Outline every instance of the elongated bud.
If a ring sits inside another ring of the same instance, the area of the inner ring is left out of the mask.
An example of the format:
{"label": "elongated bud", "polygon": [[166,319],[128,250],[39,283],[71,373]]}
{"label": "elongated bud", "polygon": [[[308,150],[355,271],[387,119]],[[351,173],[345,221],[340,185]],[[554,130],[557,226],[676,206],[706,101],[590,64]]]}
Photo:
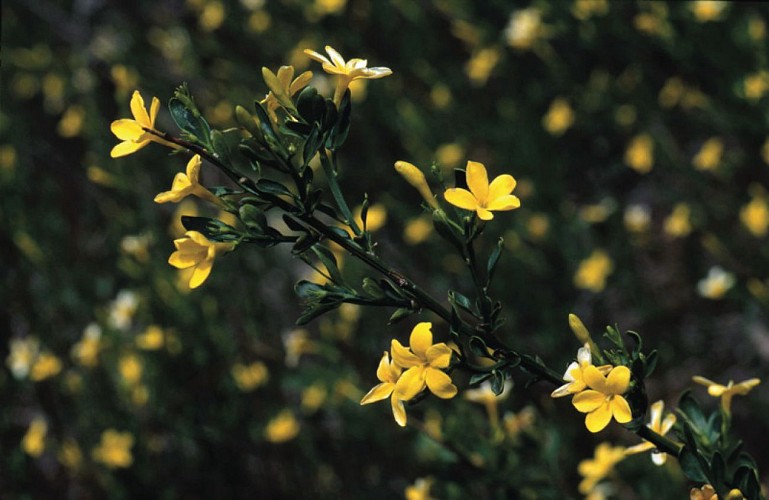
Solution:
{"label": "elongated bud", "polygon": [[397,172],[410,184],[418,190],[421,195],[429,205],[435,209],[437,209],[438,205],[435,199],[424,175],[422,171],[412,164],[404,161],[397,161],[394,165]]}
{"label": "elongated bud", "polygon": [[600,356],[600,352],[597,346],[592,339],[588,330],[578,316],[574,314],[569,314],[569,325],[572,331],[582,345],[588,344],[592,353],[594,353]]}

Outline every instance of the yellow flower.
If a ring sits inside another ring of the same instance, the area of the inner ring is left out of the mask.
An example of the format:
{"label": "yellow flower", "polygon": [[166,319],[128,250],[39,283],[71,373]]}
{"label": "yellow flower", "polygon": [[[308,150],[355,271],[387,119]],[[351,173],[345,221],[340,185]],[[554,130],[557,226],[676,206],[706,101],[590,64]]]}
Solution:
{"label": "yellow flower", "polygon": [[615,467],[625,456],[623,447],[612,447],[609,443],[603,442],[596,447],[593,459],[586,459],[581,461],[578,465],[578,472],[584,478],[580,483],[578,488],[580,493],[587,495],[594,489],[598,482],[609,475]]}
{"label": "yellow flower", "polygon": [[717,21],[722,19],[728,6],[729,2],[718,0],[696,0],[688,5],[693,13],[697,21],[702,23],[712,21]]}
{"label": "yellow flower", "polygon": [[171,265],[179,269],[183,269],[195,267],[189,283],[190,288],[197,288],[207,279],[211,271],[215,257],[220,254],[230,251],[234,248],[234,243],[223,243],[210,241],[202,234],[196,231],[187,231],[184,238],[174,240],[174,244],[177,250],[171,254],[168,261]]}
{"label": "yellow flower", "polygon": [[692,488],[690,491],[690,500],[717,500],[718,496],[716,493],[714,488],[709,484],[705,484],[700,488]]}
{"label": "yellow flower", "polygon": [[202,163],[200,156],[196,154],[189,161],[186,168],[186,173],[177,173],[173,181],[172,187],[170,191],[162,192],[155,196],[154,201],[160,204],[170,202],[178,203],[187,196],[192,195],[221,206],[223,204],[221,200],[199,183],[199,176]]}
{"label": "yellow flower", "polygon": [[730,414],[731,402],[732,397],[736,395],[745,395],[756,386],[760,384],[760,379],[754,378],[735,384],[731,379],[726,386],[722,385],[700,376],[694,376],[692,380],[697,383],[707,386],[709,395],[713,397],[720,397],[721,401],[722,407],[727,414]]}
{"label": "yellow flower", "polygon": [[292,66],[281,66],[278,70],[277,75],[273,73],[270,69],[263,67],[262,72],[263,77],[270,91],[260,103],[267,107],[267,112],[276,123],[278,119],[275,111],[281,106],[291,109],[296,109],[290,98],[308,84],[314,75],[311,71],[306,71],[302,73],[294,79],[295,68]]}
{"label": "yellow flower", "polygon": [[22,439],[22,448],[24,452],[33,457],[39,457],[43,452],[45,448],[45,439],[48,429],[46,421],[41,417],[35,417],[32,421],[27,431]]}
{"label": "yellow flower", "polygon": [[126,468],[131,466],[133,462],[133,457],[131,451],[134,441],[134,437],[128,432],[120,432],[113,429],[108,429],[102,433],[99,445],[92,450],[91,455],[94,460],[102,463],[109,468]]}
{"label": "yellow flower", "polygon": [[41,352],[32,366],[30,374],[30,379],[33,381],[42,381],[58,374],[62,368],[62,364],[58,357],[48,352]]}
{"label": "yellow flower", "polygon": [[101,338],[102,332],[100,327],[95,323],[91,323],[84,329],[82,338],[77,343],[72,346],[70,353],[74,361],[82,366],[90,368],[97,366],[98,362],[98,355],[101,348]]}
{"label": "yellow flower", "polygon": [[234,364],[231,370],[231,374],[238,388],[244,392],[249,392],[266,383],[269,377],[269,372],[267,366],[262,362],[257,362],[246,365],[239,363]]}
{"label": "yellow flower", "polygon": [[452,383],[450,376],[441,370],[448,367],[451,361],[452,351],[445,343],[433,344],[433,339],[430,322],[420,322],[414,328],[410,336],[410,350],[401,345],[397,339],[393,339],[391,345],[391,352],[393,360],[396,364],[406,369],[397,381],[394,393],[397,398],[404,401],[411,400],[427,387],[432,393],[441,398],[446,399],[454,397],[457,393],[457,388]]}
{"label": "yellow flower", "polygon": [[692,228],[690,220],[690,209],[686,203],[679,203],[674,206],[672,213],[664,220],[664,232],[668,235],[675,238],[686,236],[691,232]]}
{"label": "yellow flower", "polygon": [[493,426],[497,426],[499,421],[498,412],[498,403],[508,398],[512,385],[511,381],[506,381],[502,392],[497,396],[493,391],[491,385],[488,381],[484,381],[479,388],[470,389],[464,392],[464,397],[468,400],[477,403],[482,404],[486,409],[490,422]]}
{"label": "yellow flower", "polygon": [[121,290],[115,299],[110,305],[109,314],[109,324],[114,328],[125,331],[131,326],[132,321],[139,304],[137,294],[129,290]]}
{"label": "yellow flower", "polygon": [[460,208],[475,211],[479,218],[483,220],[489,220],[493,219],[492,211],[506,211],[516,209],[521,205],[518,197],[511,194],[517,184],[513,176],[506,174],[498,176],[490,184],[485,166],[481,163],[468,160],[466,170],[466,181],[470,191],[462,188],[451,188],[446,190],[444,194],[446,201]]}
{"label": "yellow flower", "polygon": [[300,357],[304,354],[310,354],[318,352],[318,347],[316,343],[308,338],[308,332],[304,329],[294,329],[283,336],[283,341],[285,352],[285,364],[290,367],[297,367]]}
{"label": "yellow flower", "polygon": [[411,185],[418,191],[423,198],[432,208],[437,209],[438,205],[428,184],[424,174],[417,166],[405,161],[396,161],[394,165],[395,170]]}
{"label": "yellow flower", "polygon": [[530,49],[534,44],[544,33],[543,26],[541,20],[541,13],[539,9],[532,7],[515,11],[511,16],[507,26],[504,31],[504,36],[508,44],[515,49],[520,50]]}
{"label": "yellow flower", "polygon": [[605,251],[598,249],[593,251],[589,257],[580,263],[573,280],[576,287],[589,290],[596,293],[602,291],[606,285],[606,280],[613,270],[613,263],[611,259]]}
{"label": "yellow flower", "polygon": [[20,339],[12,339],[10,342],[10,352],[6,360],[7,365],[16,379],[23,379],[28,376],[35,360],[38,356],[40,351],[39,340],[35,337],[30,336]]}
{"label": "yellow flower", "polygon": [[157,325],[150,325],[144,332],[136,337],[135,341],[138,348],[144,350],[157,350],[163,347],[165,340],[165,335],[161,327]]}
{"label": "yellow flower", "polygon": [[380,361],[376,374],[381,383],[373,387],[360,401],[361,405],[369,404],[390,397],[392,410],[395,421],[402,427],[406,427],[407,419],[403,400],[398,398],[395,392],[396,385],[402,373],[402,368],[393,361],[390,360],[389,354],[385,351]]}
{"label": "yellow flower", "polygon": [[632,411],[626,399],[622,396],[629,388],[631,372],[626,366],[619,366],[612,368],[608,375],[604,375],[596,366],[586,366],[583,372],[584,381],[589,388],[575,395],[571,402],[577,410],[587,414],[585,422],[587,428],[590,432],[597,433],[606,427],[613,417],[618,423],[629,423],[632,419]]}
{"label": "yellow flower", "polygon": [[574,124],[574,113],[568,101],[564,97],[559,97],[553,100],[547,113],[542,119],[542,125],[551,135],[560,136]]}
{"label": "yellow flower", "polygon": [[[367,232],[376,232],[384,226],[387,220],[387,211],[385,205],[381,203],[376,203],[368,206],[366,225]],[[362,204],[353,210],[353,215],[356,222],[360,227],[363,227],[362,217]]]}
{"label": "yellow flower", "polygon": [[66,467],[70,469],[78,469],[82,462],[82,453],[80,448],[75,440],[71,438],[65,438],[62,443],[57,455],[59,462]]}
{"label": "yellow flower", "polygon": [[742,207],[740,214],[740,219],[742,223],[748,230],[752,234],[757,237],[762,237],[766,235],[769,230],[769,204],[766,197],[762,192],[757,195],[755,195],[749,203]]}
{"label": "yellow flower", "polygon": [[275,443],[280,443],[288,441],[296,437],[300,430],[300,425],[291,411],[287,409],[285,409],[272,419],[268,423],[265,429],[265,436],[268,441]]}
{"label": "yellow flower", "polygon": [[143,366],[140,359],[133,353],[122,355],[118,363],[118,370],[123,380],[129,385],[134,385],[140,381],[143,370]]}
{"label": "yellow flower", "polygon": [[[650,408],[650,423],[646,425],[653,431],[660,435],[665,436],[676,422],[676,418],[675,414],[670,413],[663,420],[662,417],[664,409],[664,401],[660,400],[652,404]],[[641,453],[650,450],[655,450],[655,445],[647,440],[637,445],[630,447],[625,450],[626,455]],[[656,465],[661,466],[666,462],[667,454],[657,451],[652,451],[652,460]]]}
{"label": "yellow flower", "polygon": [[[585,390],[588,384],[585,379],[585,370],[589,367],[593,367],[590,344],[586,342],[583,347],[578,350],[577,355],[577,361],[570,363],[565,372],[563,378],[567,383],[557,388],[551,393],[551,397],[556,398],[562,397],[578,393]],[[603,365],[596,368],[602,374],[608,374],[612,369],[611,365]],[[571,322],[571,316],[577,317],[570,314],[570,324]]]}
{"label": "yellow flower", "polygon": [[490,47],[481,49],[474,53],[472,57],[465,66],[465,71],[472,84],[477,87],[482,86],[486,83],[492,71],[497,64],[501,55],[501,51],[496,47]]}
{"label": "yellow flower", "polygon": [[625,152],[624,159],[625,164],[632,168],[640,174],[646,174],[652,169],[654,162],[654,144],[650,135],[644,133],[634,137],[629,144]]}
{"label": "yellow flower", "polygon": [[433,231],[433,225],[431,220],[427,217],[423,216],[419,216],[406,221],[403,236],[405,242],[410,245],[416,245],[425,241],[429,238]]}
{"label": "yellow flower", "polygon": [[710,268],[707,276],[698,282],[697,288],[700,295],[706,298],[713,299],[721,299],[726,293],[735,284],[735,278],[733,274],[725,271],[719,266],[714,266]]}
{"label": "yellow flower", "polygon": [[341,102],[345,92],[352,81],[359,79],[378,79],[392,74],[391,69],[384,67],[367,68],[367,60],[356,58],[345,61],[339,53],[329,45],[324,47],[329,56],[328,58],[316,52],[305,48],[304,53],[314,60],[321,63],[324,70],[330,74],[334,74],[338,76],[337,84],[334,96],[334,101],[338,106]]}
{"label": "yellow flower", "polygon": [[433,498],[430,494],[430,488],[433,482],[432,478],[418,478],[414,484],[408,486],[405,490],[405,496],[406,500],[433,500]]}
{"label": "yellow flower", "polygon": [[328,395],[328,390],[322,383],[317,382],[303,389],[301,396],[301,405],[303,410],[310,413],[314,412],[323,405]]}
{"label": "yellow flower", "polygon": [[516,439],[520,433],[521,433],[532,427],[535,422],[536,416],[534,409],[529,405],[516,414],[508,412],[503,416],[503,425],[505,432],[510,439]]}
{"label": "yellow flower", "polygon": [[110,155],[114,158],[125,156],[133,153],[143,148],[151,142],[155,142],[175,148],[174,144],[162,139],[149,131],[155,131],[154,126],[160,105],[160,100],[154,97],[148,114],[143,98],[138,91],[134,91],[130,102],[130,106],[134,119],[120,119],[112,122],[111,130],[114,135],[123,141],[111,149]]}
{"label": "yellow flower", "polygon": [[692,163],[697,170],[710,171],[716,169],[720,163],[723,153],[724,146],[723,141],[719,138],[715,137],[707,140],[693,159]]}
{"label": "yellow flower", "polygon": [[651,216],[649,208],[643,205],[637,204],[627,206],[624,212],[623,217],[624,224],[627,230],[633,233],[642,233],[647,231],[651,223]]}
{"label": "yellow flower", "polygon": [[594,16],[600,16],[604,15],[608,12],[609,8],[608,0],[575,0],[571,9],[572,14],[579,20],[584,21]]}

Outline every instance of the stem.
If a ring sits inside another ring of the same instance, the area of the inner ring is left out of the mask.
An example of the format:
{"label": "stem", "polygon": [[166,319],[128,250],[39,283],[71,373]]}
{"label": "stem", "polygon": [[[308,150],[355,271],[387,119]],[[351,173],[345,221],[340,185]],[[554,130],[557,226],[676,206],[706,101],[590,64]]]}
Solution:
{"label": "stem", "polygon": [[643,426],[636,431],[637,435],[645,440],[650,442],[656,446],[659,451],[678,457],[683,445],[675,442],[665,437],[646,426]]}
{"label": "stem", "polygon": [[328,182],[332,195],[344,217],[347,219],[347,223],[352,229],[356,236],[360,236],[362,232],[358,226],[340,189],[337,179],[337,175],[333,159],[329,157],[325,149],[324,147],[319,151],[322,166]]}

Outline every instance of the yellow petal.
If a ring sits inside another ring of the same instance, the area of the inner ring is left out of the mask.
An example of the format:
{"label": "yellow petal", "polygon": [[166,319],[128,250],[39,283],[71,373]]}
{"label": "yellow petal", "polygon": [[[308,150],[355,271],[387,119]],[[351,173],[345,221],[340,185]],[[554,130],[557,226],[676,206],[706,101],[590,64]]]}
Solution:
{"label": "yellow petal", "polygon": [[492,212],[489,211],[479,206],[476,210],[477,216],[478,214],[479,219],[487,221],[492,220],[494,216],[493,216]]}
{"label": "yellow petal", "polygon": [[416,355],[400,344],[399,340],[393,339],[391,343],[391,352],[394,363],[404,368],[409,368],[423,364],[423,361],[419,359]]}
{"label": "yellow petal", "polygon": [[393,413],[394,418],[397,424],[402,427],[405,427],[407,423],[407,418],[404,405],[402,400],[397,399],[394,394],[391,399],[391,405]]}
{"label": "yellow petal", "polygon": [[457,387],[453,385],[450,377],[445,373],[437,369],[431,368],[426,368],[425,382],[430,391],[435,395],[443,399],[449,399],[454,397],[458,392]]}
{"label": "yellow petal", "polygon": [[201,233],[197,231],[188,231],[184,234],[193,241],[202,247],[208,247],[213,244]]}
{"label": "yellow petal", "polygon": [[630,381],[631,371],[625,366],[618,366],[611,370],[611,371],[606,378],[607,393],[616,394],[624,394],[628,389]]}
{"label": "yellow petal", "polygon": [[184,253],[179,251],[176,251],[169,256],[168,263],[178,269],[185,269],[193,266],[197,264],[200,260],[194,258],[189,254]]}
{"label": "yellow petal", "polygon": [[199,184],[199,174],[201,167],[202,163],[200,155],[195,154],[189,161],[186,167],[186,173],[189,180],[191,184]]}
{"label": "yellow petal", "polygon": [[134,120],[128,119],[120,119],[112,122],[110,128],[112,133],[120,139],[124,141],[137,141],[144,133],[142,126]]}
{"label": "yellow petal", "polygon": [[692,379],[694,382],[707,386],[716,385],[720,385],[715,382],[711,380],[704,377],[698,376],[693,376]]}
{"label": "yellow petal", "polygon": [[420,393],[425,387],[425,366],[414,366],[402,374],[395,386],[395,394],[397,398],[406,401],[410,400]]}
{"label": "yellow petal", "polygon": [[567,396],[574,393],[571,390],[573,384],[574,383],[570,382],[563,385],[554,390],[551,394],[551,398],[558,398]]}
{"label": "yellow petal", "polygon": [[616,395],[611,400],[610,405],[612,414],[615,420],[620,423],[629,423],[632,419],[632,411],[626,399],[622,396]]}
{"label": "yellow petal", "polygon": [[585,382],[590,388],[605,394],[608,394],[606,378],[593,364],[583,368],[582,374]]}
{"label": "yellow petal", "polygon": [[309,49],[305,49],[303,52],[307,55],[312,59],[325,65],[327,64],[330,65],[332,64],[325,56],[321,55],[321,54]]}
{"label": "yellow petal", "polygon": [[605,403],[606,399],[606,395],[600,392],[593,390],[585,390],[575,395],[572,401],[573,406],[579,411],[583,413],[591,412]]}
{"label": "yellow petal", "polygon": [[410,347],[413,353],[423,360],[427,360],[426,353],[428,348],[432,346],[433,335],[432,335],[430,322],[419,322],[413,329],[410,336]]}
{"label": "yellow petal", "polygon": [[385,383],[381,383],[372,388],[361,400],[359,404],[364,405],[379,401],[385,399],[391,395],[395,386],[391,383],[387,382]]}
{"label": "yellow petal", "polygon": [[289,90],[290,94],[292,95],[294,94],[304,87],[312,80],[313,74],[311,71],[305,71],[296,78],[291,84]]}
{"label": "yellow petal", "polygon": [[177,203],[182,200],[185,196],[174,190],[163,192],[155,196],[154,202],[160,204],[164,203],[171,202]]}
{"label": "yellow petal", "polygon": [[395,383],[402,370],[393,364],[391,362],[388,354],[385,350],[378,366],[376,374],[378,379],[382,382],[390,382]]}
{"label": "yellow petal", "polygon": [[468,160],[466,168],[466,181],[470,191],[478,201],[479,204],[483,204],[488,200],[489,190],[489,185],[487,173],[485,166],[481,163]]}
{"label": "yellow petal", "polygon": [[676,415],[671,413],[667,415],[664,419],[661,424],[661,428],[658,432],[663,435],[667,434],[675,423],[677,419]]}
{"label": "yellow petal", "polygon": [[148,128],[154,128],[155,121],[160,107],[160,101],[157,97],[153,97],[150,109],[149,118],[149,123]]}
{"label": "yellow petal", "polygon": [[145,141],[143,142],[139,142],[125,141],[118,144],[111,149],[110,155],[112,158],[116,158],[125,156],[133,153],[145,147],[149,142]]}
{"label": "yellow petal", "polygon": [[426,358],[430,366],[436,368],[446,368],[449,366],[452,354],[452,350],[444,343],[440,343],[434,345],[427,349],[426,354]]}
{"label": "yellow petal", "polygon": [[334,65],[340,68],[345,68],[345,62],[341,55],[334,49],[330,46],[326,45],[325,49]]}
{"label": "yellow petal", "polygon": [[144,101],[141,95],[137,89],[133,94],[130,103],[130,108],[135,119],[140,125],[149,127],[151,128],[149,115],[148,115],[146,110]]}
{"label": "yellow petal", "polygon": [[735,391],[737,394],[744,395],[748,393],[752,388],[760,384],[760,379],[754,378],[739,383],[734,386]]}
{"label": "yellow petal", "polygon": [[444,197],[447,202],[460,208],[468,210],[475,211],[479,204],[475,196],[468,190],[461,188],[449,188],[444,193]]}
{"label": "yellow petal", "polygon": [[486,206],[488,210],[502,211],[506,211],[515,209],[521,206],[520,200],[517,196],[513,195],[506,195],[496,198],[490,198]]}
{"label": "yellow petal", "polygon": [[603,404],[593,411],[587,414],[585,421],[586,426],[589,431],[593,433],[596,433],[602,430],[607,426],[611,419],[612,413],[608,404]]}
{"label": "yellow petal", "polygon": [[661,466],[665,464],[667,459],[667,454],[665,453],[657,452],[653,452],[651,456],[652,458],[653,463],[658,466]]}
{"label": "yellow petal", "polygon": [[509,195],[514,189],[517,183],[513,176],[508,174],[504,174],[499,176],[498,176],[493,180],[489,186],[488,199],[492,200]]}
{"label": "yellow petal", "polygon": [[210,274],[212,267],[213,263],[213,259],[203,259],[194,270],[192,275],[190,279],[189,286],[193,289],[199,287],[207,279]]}
{"label": "yellow petal", "polygon": [[655,445],[647,441],[642,442],[642,443],[629,447],[625,449],[625,454],[628,455],[636,454],[651,450],[655,448]]}

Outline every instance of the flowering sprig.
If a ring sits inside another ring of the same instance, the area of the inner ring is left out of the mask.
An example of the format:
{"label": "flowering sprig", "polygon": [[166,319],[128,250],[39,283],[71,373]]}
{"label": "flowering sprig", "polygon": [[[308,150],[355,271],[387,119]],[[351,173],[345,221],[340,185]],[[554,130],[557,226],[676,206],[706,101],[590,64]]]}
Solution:
{"label": "flowering sprig", "polygon": [[129,155],[147,146],[151,141],[174,148],[178,146],[161,138],[155,130],[155,123],[161,102],[154,96],[148,113],[142,96],[138,91],[134,91],[130,103],[133,119],[120,119],[112,122],[111,130],[114,135],[123,141],[112,148],[110,155],[114,158]]}

